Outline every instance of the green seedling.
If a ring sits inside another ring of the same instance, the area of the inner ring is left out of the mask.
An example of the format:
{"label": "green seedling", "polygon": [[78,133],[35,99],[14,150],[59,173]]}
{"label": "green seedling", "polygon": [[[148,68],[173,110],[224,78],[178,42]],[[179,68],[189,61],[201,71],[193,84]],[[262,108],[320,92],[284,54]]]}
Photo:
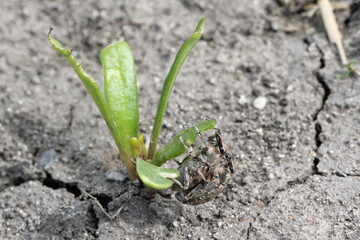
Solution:
{"label": "green seedling", "polygon": [[353,67],[353,63],[354,64],[358,62],[358,60],[353,60],[349,62],[347,66],[348,71],[342,74],[338,74],[337,73],[336,78],[340,79],[344,79],[349,77],[352,74],[356,74],[356,72]]}
{"label": "green seedling", "polygon": [[[104,72],[104,98],[97,84],[90,75],[86,73],[72,54],[72,49],[67,49],[58,41],[50,36],[52,27],[48,35],[48,39],[54,49],[64,56],[73,68],[93,99],[106,123],[113,137],[128,171],[130,179],[134,180],[139,177],[144,184],[149,188],[160,189],[171,187],[173,183],[170,179],[179,177],[179,170],[162,168],[160,166],[168,160],[185,153],[187,147],[194,143],[198,134],[214,127],[216,122],[213,120],[204,120],[192,127],[178,133],[170,144],[156,152],[157,143],[166,107],[176,78],[189,53],[201,37],[203,33],[203,28],[206,18],[201,19],[192,35],[188,40],[184,42],[177,54],[164,83],[155,118],[149,146],[147,152],[144,142],[144,138],[139,132],[139,118],[138,93],[134,59],[132,52],[128,44],[124,40],[110,45],[101,51],[100,57]],[[136,168],[134,164],[136,158]]]}

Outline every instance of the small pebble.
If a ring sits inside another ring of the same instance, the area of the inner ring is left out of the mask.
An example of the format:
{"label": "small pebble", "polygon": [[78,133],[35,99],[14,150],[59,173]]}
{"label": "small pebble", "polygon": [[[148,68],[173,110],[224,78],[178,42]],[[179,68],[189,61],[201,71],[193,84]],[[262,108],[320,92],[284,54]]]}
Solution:
{"label": "small pebble", "polygon": [[207,219],[211,218],[210,214],[207,212],[202,212],[198,215],[201,221],[205,221]]}
{"label": "small pebble", "polygon": [[38,161],[39,166],[43,168],[43,169],[47,169],[53,167],[57,165],[59,159],[57,154],[55,150],[53,149],[49,149],[42,153],[42,154],[39,160]]}
{"label": "small pebble", "polygon": [[256,132],[257,133],[261,136],[263,136],[263,132],[264,133],[262,128],[259,128],[255,130]]}
{"label": "small pebble", "polygon": [[293,85],[289,85],[288,87],[287,85],[286,91],[288,92],[292,92],[294,88]]}
{"label": "small pebble", "polygon": [[248,103],[248,99],[244,96],[246,95],[240,95],[240,98],[238,100],[238,104],[243,105],[247,104]]}
{"label": "small pebble", "polygon": [[172,224],[174,227],[178,227],[179,225],[177,221],[176,220],[172,222]]}
{"label": "small pebble", "polygon": [[210,85],[216,85],[216,79],[214,78],[209,78],[211,79],[207,79],[206,82]]}
{"label": "small pebble", "polygon": [[264,109],[267,103],[267,98],[263,97],[264,96],[260,96],[256,98],[253,102],[253,107],[255,107],[255,108],[260,110]]}
{"label": "small pebble", "polygon": [[34,76],[32,77],[31,77],[30,81],[31,83],[36,85],[40,83],[41,82],[39,77],[38,76]]}
{"label": "small pebble", "polygon": [[127,177],[127,175],[125,175],[119,172],[112,169],[106,172],[106,179],[109,181],[114,181],[123,182]]}

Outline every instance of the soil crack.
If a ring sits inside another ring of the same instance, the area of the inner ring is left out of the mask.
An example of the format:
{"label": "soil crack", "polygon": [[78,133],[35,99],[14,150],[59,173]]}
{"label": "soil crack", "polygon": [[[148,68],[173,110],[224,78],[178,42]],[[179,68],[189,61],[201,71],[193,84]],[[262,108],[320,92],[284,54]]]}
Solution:
{"label": "soil crack", "polygon": [[[317,120],[318,114],[323,110],[331,92],[329,85],[325,82],[324,78],[320,73],[321,69],[325,68],[326,64],[323,52],[319,46],[316,47],[320,55],[319,63],[319,67],[313,71],[314,76],[316,77],[317,81],[321,86],[324,90],[324,93],[321,104],[321,107],[314,112],[313,117],[313,122],[315,122],[315,143],[316,145],[314,150],[315,154],[313,165],[313,173],[300,179],[296,179],[292,181],[287,182],[286,186],[275,191],[275,193],[269,199],[265,201],[265,205],[255,218],[254,217],[253,222],[258,218],[264,208],[268,207],[272,200],[279,194],[294,186],[303,184],[310,176],[315,175],[324,175],[318,171],[318,166],[320,159],[316,157],[317,152],[319,148],[322,144],[321,138],[320,136],[322,132],[322,128],[321,124]],[[252,228],[253,223],[251,221],[247,230],[247,239],[251,238],[250,237],[250,232]],[[304,44],[310,44],[307,39],[304,39]]]}
{"label": "soil crack", "polygon": [[72,126],[74,116],[73,116],[75,108],[75,105],[71,105],[69,111],[69,120],[67,125],[67,129],[70,129]]}
{"label": "soil crack", "polygon": [[326,64],[324,56],[324,53],[318,45],[316,45],[316,47],[320,55],[319,63],[319,67],[313,71],[313,75],[316,77],[317,81],[321,86],[324,90],[324,95],[322,99],[322,103],[320,108],[316,110],[314,114],[313,115],[313,121],[316,121],[319,113],[323,110],[326,102],[328,98],[331,93],[331,90],[329,86],[324,79],[324,77],[320,74],[320,70],[325,68]]}
{"label": "soil crack", "polygon": [[250,232],[252,227],[252,223],[250,221],[249,226],[247,230],[247,238],[245,239],[249,240],[250,238]]}
{"label": "soil crack", "polygon": [[314,151],[315,153],[315,155],[313,163],[314,163],[313,168],[313,174],[316,175],[322,175],[319,170],[318,167],[318,163],[319,165],[320,160],[317,156],[317,154],[318,150],[322,143],[321,138],[320,140],[320,135],[322,131],[322,127],[320,123],[316,122],[315,125],[315,139],[316,147]]}
{"label": "soil crack", "polygon": [[313,73],[316,78],[318,82],[324,90],[324,94],[322,100],[321,107],[315,111],[314,115],[313,116],[313,121],[317,123],[315,123],[315,138],[316,148],[314,149],[315,155],[313,163],[314,163],[313,167],[314,175],[322,175],[319,170],[318,167],[320,160],[317,156],[318,150],[322,144],[321,138],[322,128],[321,124],[318,122],[316,122],[318,117],[319,113],[323,110],[326,103],[331,93],[331,90],[329,86],[326,82],[323,76],[321,75],[320,70],[325,68],[326,64],[324,56],[324,53],[321,48],[317,45],[316,46],[316,47],[320,55],[319,66]]}
{"label": "soil crack", "polygon": [[60,180],[54,179],[50,173],[46,172],[46,176],[44,180],[42,182],[43,185],[53,189],[58,189],[62,188],[66,189],[69,193],[72,193],[75,197],[75,198],[79,197],[82,193],[79,187],[77,182],[73,182],[67,183]]}
{"label": "soil crack", "polygon": [[86,220],[86,225],[87,225],[86,229],[96,240],[99,236],[99,231],[98,233],[99,223],[100,219],[97,216],[95,212],[93,204],[90,204],[88,207],[86,215],[87,219]]}
{"label": "soil crack", "polygon": [[[51,174],[45,171],[46,175],[45,179],[42,182],[43,185],[55,190],[58,189],[66,189],[68,192],[73,194],[75,198],[76,198],[81,201],[87,201],[87,199],[85,198],[81,198],[82,192],[80,188],[78,187],[78,183],[76,182],[71,182],[67,183],[57,179],[54,179]],[[86,225],[86,229],[95,239],[99,237],[98,226],[100,220],[96,215],[93,204],[89,204],[88,208],[86,212],[86,219],[85,221]],[[107,209],[107,204],[112,201],[112,198],[106,195],[101,195],[97,196],[96,196],[98,200],[103,206],[103,207]]]}

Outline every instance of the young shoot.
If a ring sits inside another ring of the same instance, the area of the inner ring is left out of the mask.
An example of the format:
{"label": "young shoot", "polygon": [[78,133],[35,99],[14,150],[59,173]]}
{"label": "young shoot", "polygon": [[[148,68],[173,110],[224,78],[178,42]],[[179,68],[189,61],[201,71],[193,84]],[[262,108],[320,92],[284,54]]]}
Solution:
{"label": "young shoot", "polygon": [[337,73],[336,78],[340,79],[344,79],[349,77],[349,76],[353,74],[354,75],[356,75],[357,74],[353,67],[354,64],[358,62],[358,60],[353,60],[348,63],[347,67],[348,71],[342,74],[338,74]]}
{"label": "young shoot", "polygon": [[147,151],[144,142],[143,134],[139,134],[139,116],[138,93],[134,58],[130,47],[126,42],[122,41],[111,44],[101,51],[100,57],[104,73],[104,97],[97,84],[89,74],[85,72],[79,63],[72,54],[72,49],[65,48],[60,42],[50,36],[52,29],[51,27],[47,38],[55,50],[65,57],[75,71],[94,101],[106,123],[117,146],[128,171],[130,179],[133,181],[139,177],[144,184],[148,187],[158,189],[169,188],[173,183],[170,179],[179,177],[180,172],[175,169],[169,169],[159,167],[168,160],[179,156],[185,152],[185,146],[189,146],[194,143],[199,131],[202,132],[215,127],[215,120],[206,120],[200,122],[193,127],[180,132],[175,137],[173,141],[161,150],[156,151],[157,143],[164,115],[174,83],[179,73],[182,66],[190,52],[202,36],[206,18],[202,18],[199,22],[194,32],[187,41],[184,42],[177,54],[164,83],[155,118],[149,146]]}

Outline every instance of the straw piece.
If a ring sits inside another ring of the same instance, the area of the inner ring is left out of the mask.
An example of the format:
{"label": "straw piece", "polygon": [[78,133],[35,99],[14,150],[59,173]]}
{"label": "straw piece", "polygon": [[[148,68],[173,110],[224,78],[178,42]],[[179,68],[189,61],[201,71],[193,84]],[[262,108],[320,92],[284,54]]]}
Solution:
{"label": "straw piece", "polygon": [[342,37],[337,24],[333,11],[332,7],[329,1],[330,0],[318,0],[317,3],[319,7],[324,25],[330,42],[335,43],[338,49],[340,56],[342,64],[347,64],[347,60],[346,56],[341,39]]}

